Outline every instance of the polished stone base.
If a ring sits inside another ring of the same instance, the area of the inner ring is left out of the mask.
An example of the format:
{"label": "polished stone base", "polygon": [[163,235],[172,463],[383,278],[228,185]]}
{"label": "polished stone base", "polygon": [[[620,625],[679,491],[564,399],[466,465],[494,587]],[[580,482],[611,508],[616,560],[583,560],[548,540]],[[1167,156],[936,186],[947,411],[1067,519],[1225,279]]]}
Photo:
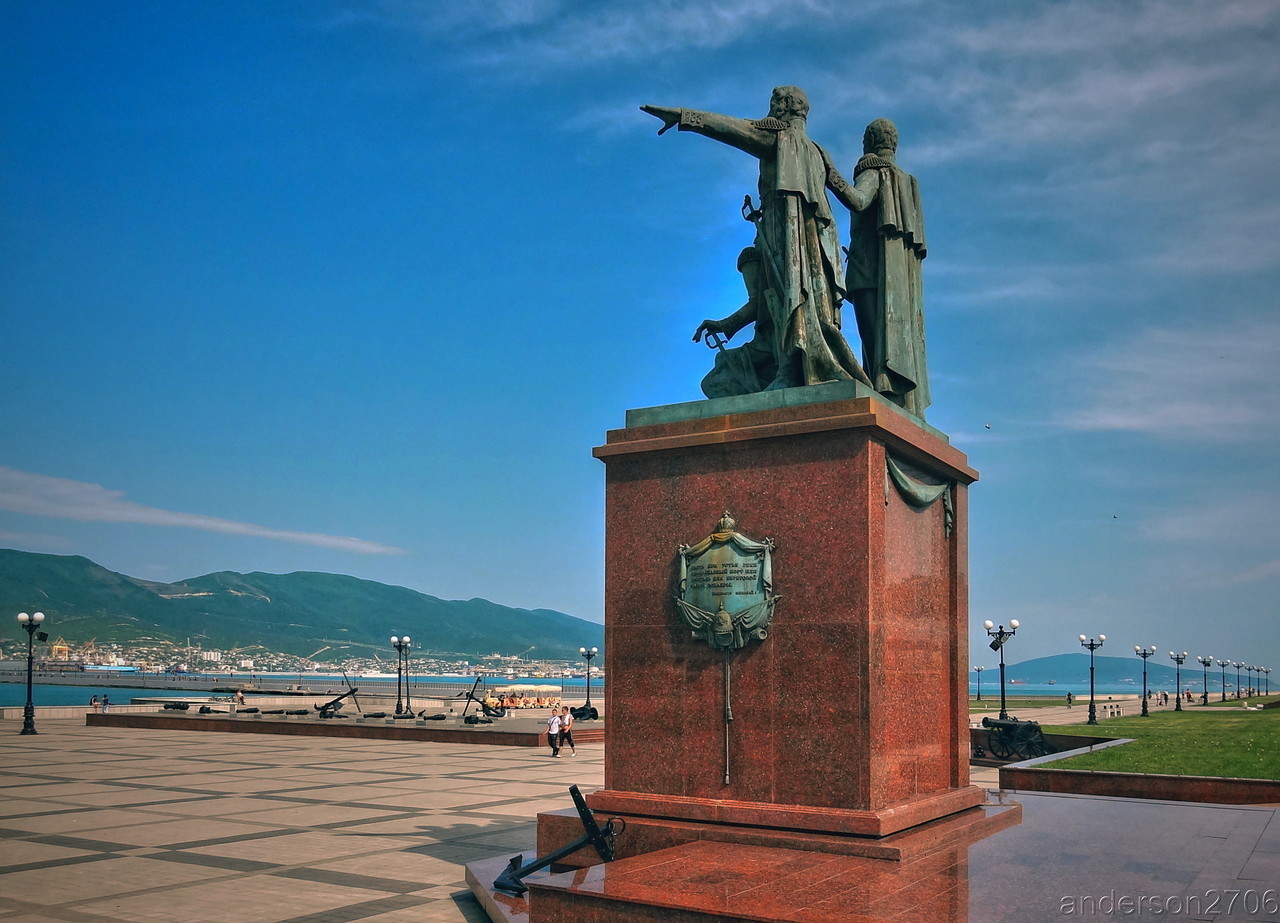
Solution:
{"label": "polished stone base", "polygon": [[[1066,795],[994,793],[1000,804],[980,808],[992,826],[951,842],[939,842],[896,861],[822,851],[697,839],[633,856],[625,841],[649,837],[645,830],[631,828],[618,837],[619,861],[529,877],[529,901],[504,898],[503,916],[486,907],[494,920],[571,921],[660,921],[759,920],[858,923],[897,921],[1012,923],[1074,919],[1280,920],[1276,883],[1280,878],[1280,812],[1273,807],[1244,807]],[[489,884],[510,857],[502,857],[492,872],[468,866],[468,883]],[[1020,805],[1020,816],[1000,812],[1005,805]],[[1225,901],[1236,898],[1230,915]]]}
{"label": "polished stone base", "polygon": [[[705,915],[726,882],[744,884],[764,870],[783,881],[817,874],[819,878],[850,874],[877,880],[887,873],[895,881],[934,876],[947,865],[947,850],[964,847],[1020,822],[1022,810],[1019,804],[995,804],[972,808],[887,837],[864,837],[735,826],[719,823],[675,822],[640,816],[610,816],[621,831],[616,841],[617,859],[606,867],[589,846],[565,858],[551,873],[529,878],[532,894],[521,898],[493,890],[492,884],[511,857],[500,857],[467,866],[467,883],[492,920],[519,921],[530,919],[530,906],[536,923],[546,920],[656,920],[709,919],[718,915],[746,919],[794,919],[787,916],[745,917],[750,901],[722,906],[723,913]],[[573,809],[539,814],[538,855],[545,855],[580,836],[582,823]]]}
{"label": "polished stone base", "polygon": [[[1021,806],[1006,804],[977,806],[888,836],[873,837],[831,833],[816,833],[767,827],[692,821],[678,821],[624,813],[598,812],[597,821],[618,818],[625,822],[625,836],[619,836],[616,845],[618,858],[628,858],[697,841],[719,842],[737,845],[774,847],[903,862],[933,850],[962,841],[969,842],[1019,822]],[[538,816],[538,854],[548,854],[582,835],[581,822],[573,809],[544,813]],[[600,861],[589,846],[572,854],[558,865],[562,868],[592,865]]]}
{"label": "polished stone base", "polygon": [[686,797],[606,790],[588,796],[588,805],[597,813],[635,815],[653,818],[686,820],[714,824],[786,829],[803,832],[817,832],[872,837],[882,837],[980,805],[985,801],[985,792],[976,786],[969,785],[915,797],[877,809],[864,810]]}

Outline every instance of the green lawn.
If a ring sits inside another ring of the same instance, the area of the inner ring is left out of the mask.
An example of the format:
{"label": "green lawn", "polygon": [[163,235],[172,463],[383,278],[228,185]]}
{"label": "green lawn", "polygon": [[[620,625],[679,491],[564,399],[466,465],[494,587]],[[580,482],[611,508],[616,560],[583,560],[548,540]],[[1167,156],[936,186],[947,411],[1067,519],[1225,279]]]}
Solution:
{"label": "green lawn", "polygon": [[1052,763],[1052,768],[1247,778],[1280,779],[1280,709],[1257,711],[1210,709],[1191,709],[1183,712],[1163,711],[1146,718],[1131,716],[1100,721],[1096,726],[1045,726],[1045,733],[1074,734],[1092,734],[1096,736],[1135,739],[1132,743]]}

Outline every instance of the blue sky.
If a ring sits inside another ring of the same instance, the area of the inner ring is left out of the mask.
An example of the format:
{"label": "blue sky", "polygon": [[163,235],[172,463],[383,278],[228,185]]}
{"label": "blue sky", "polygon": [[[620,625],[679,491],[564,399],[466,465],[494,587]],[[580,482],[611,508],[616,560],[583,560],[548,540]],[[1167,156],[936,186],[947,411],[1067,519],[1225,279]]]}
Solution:
{"label": "blue sky", "polygon": [[1115,655],[1142,643],[1280,667],[1280,497],[1277,493],[1279,292],[1280,4],[1252,2],[802,2],[795,0],[600,2],[8,2],[1,6],[0,294],[5,330],[0,376],[0,547],[84,556],[131,575],[168,581],[218,570],[344,572],[455,599],[476,596],[601,620],[603,467],[589,453],[631,408],[695,399],[711,354],[689,338],[702,317],[728,315],[743,299],[733,259],[751,236],[737,209],[756,181],[752,159],[695,135],[664,134],[639,104],[679,105],[759,117],[775,84],[800,84],[811,98],[810,132],[850,174],[866,122],[883,115],[899,124],[899,163],[919,177],[930,236],[925,285],[933,405],[928,414],[983,474],[970,496],[974,663],[993,663],[978,624],[1020,618],[1010,660],[1080,649],[1075,635],[1105,633]]}

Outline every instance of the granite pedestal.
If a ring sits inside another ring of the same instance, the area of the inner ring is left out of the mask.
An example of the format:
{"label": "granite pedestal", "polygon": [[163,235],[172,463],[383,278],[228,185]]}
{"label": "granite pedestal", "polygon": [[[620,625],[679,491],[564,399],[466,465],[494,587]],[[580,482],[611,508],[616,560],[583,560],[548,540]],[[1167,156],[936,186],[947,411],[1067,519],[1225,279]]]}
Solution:
{"label": "granite pedestal", "polygon": [[[606,788],[587,799],[598,812],[880,837],[981,804],[983,793],[968,783],[966,488],[978,475],[941,435],[851,382],[798,390],[827,400],[791,405],[783,392],[636,412],[594,452],[607,466],[606,549],[607,713]],[[775,588],[780,597],[769,636],[732,656],[732,710],[725,784],[723,656],[692,636],[673,615],[677,543],[698,541],[711,532],[726,509],[751,539],[772,538]],[[889,460],[923,484],[950,485],[948,495],[920,508],[906,501],[889,476]]]}
{"label": "granite pedestal", "polygon": [[[719,881],[728,857],[784,877],[809,869],[852,870],[851,860],[917,869],[925,878],[932,853],[974,842],[1021,817],[1018,806],[982,807],[986,794],[968,781],[966,488],[978,475],[941,434],[853,382],[834,384],[630,412],[625,429],[613,431],[595,453],[606,465],[606,738],[605,788],[586,796],[597,816],[624,819],[615,872],[637,886],[626,913],[640,920],[644,894],[665,891],[660,878],[681,867]],[[772,575],[778,602],[766,637],[730,654],[732,721],[725,725],[725,654],[696,638],[676,615],[678,545],[697,543],[716,530],[726,510],[752,541],[773,540]],[[534,889],[532,919],[586,919],[617,910],[599,905],[589,889]],[[539,853],[546,854],[580,835],[576,816],[559,812],[539,816]],[[700,918],[696,902],[684,905],[677,895],[653,904],[653,919]],[[561,869],[599,861],[582,851],[564,860]]]}

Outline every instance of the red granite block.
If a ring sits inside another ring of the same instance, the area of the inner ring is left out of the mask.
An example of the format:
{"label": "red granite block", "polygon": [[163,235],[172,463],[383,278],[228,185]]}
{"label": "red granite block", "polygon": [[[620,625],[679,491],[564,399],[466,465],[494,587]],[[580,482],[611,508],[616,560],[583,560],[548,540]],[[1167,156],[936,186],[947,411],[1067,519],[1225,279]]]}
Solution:
{"label": "red granite block", "polygon": [[707,920],[722,919],[789,921],[918,919],[922,907],[953,910],[936,914],[932,919],[960,919],[958,912],[968,905],[964,847],[942,850],[912,862],[888,864],[869,859],[765,847],[747,847],[700,841],[627,860],[564,873],[530,883],[533,918],[539,921],[611,919],[637,919]]}
{"label": "red granite block", "polygon": [[[791,827],[811,816],[819,829],[884,833],[930,819],[927,810],[962,810],[982,800],[976,790],[968,791],[965,631],[967,616],[964,491],[976,475],[956,449],[870,398],[614,431],[596,454],[607,463],[606,612],[609,732],[605,787],[616,806],[647,798],[672,816]],[[739,530],[757,540],[773,538],[775,588],[780,597],[768,638],[732,654],[732,720],[728,737],[729,783],[725,783],[723,657],[680,626],[674,612],[677,545],[705,538],[726,508],[736,517]],[[919,511],[905,503],[886,479],[887,451],[937,478],[954,480],[954,530],[948,535],[942,501]],[[836,821],[831,810],[851,812]]]}
{"label": "red granite block", "polygon": [[1004,767],[999,770],[1001,787],[1020,791],[1066,793],[1161,800],[1199,802],[1219,804],[1280,804],[1280,780],[1226,778],[1058,769],[1043,767]]}
{"label": "red granite block", "polygon": [[[1021,804],[992,805],[988,804],[955,813],[882,838],[743,826],[621,814],[625,827],[614,842],[618,858],[630,858],[699,840],[754,846],[766,846],[872,858],[896,862],[914,858],[955,843],[970,842],[1021,822]],[[575,810],[569,809],[538,815],[538,855],[550,854],[581,836],[581,823]],[[560,867],[579,867],[600,862],[593,848],[585,847],[562,860]],[[599,823],[615,815],[611,813],[598,815]]]}

